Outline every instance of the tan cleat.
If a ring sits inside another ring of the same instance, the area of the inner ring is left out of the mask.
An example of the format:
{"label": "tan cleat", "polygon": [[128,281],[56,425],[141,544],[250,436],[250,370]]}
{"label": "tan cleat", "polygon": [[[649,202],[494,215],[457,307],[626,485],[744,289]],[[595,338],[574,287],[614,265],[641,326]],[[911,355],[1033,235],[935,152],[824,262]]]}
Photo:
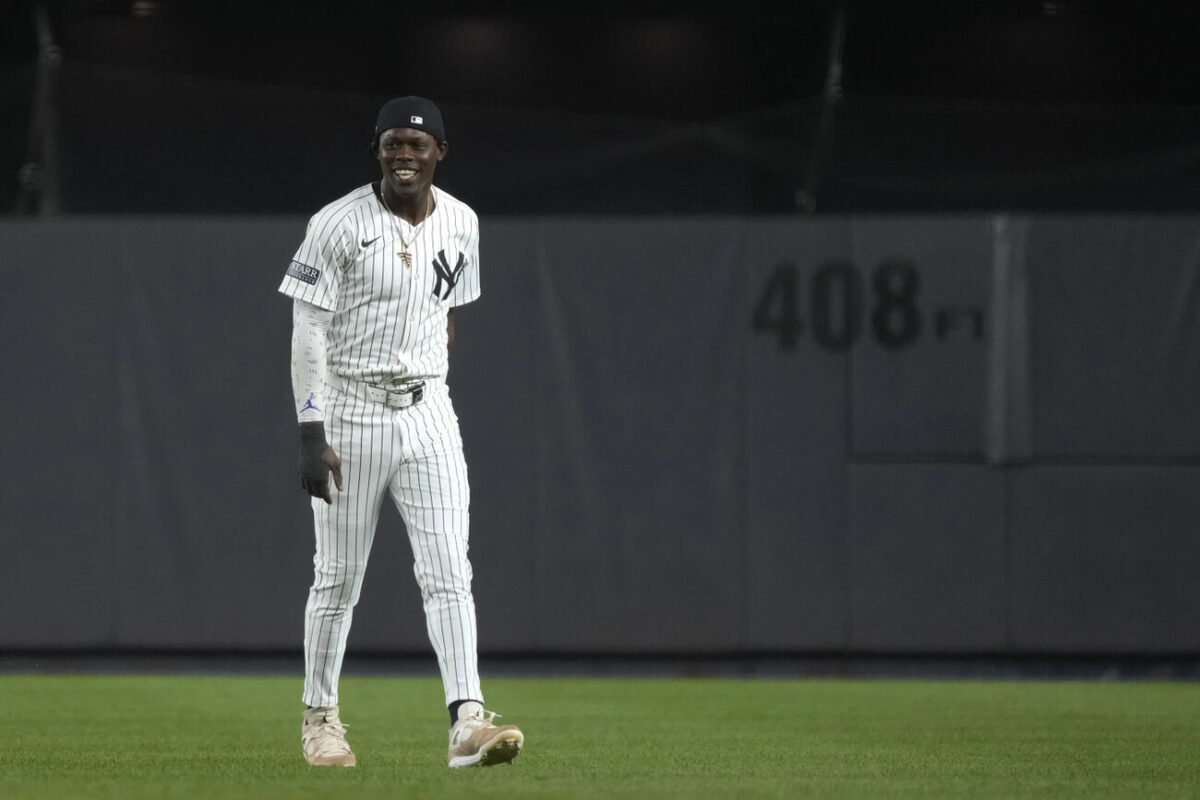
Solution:
{"label": "tan cleat", "polygon": [[452,726],[449,735],[448,762],[450,767],[485,766],[512,762],[523,746],[524,734],[514,725],[496,726],[493,721],[497,715],[493,712],[484,711],[483,714],[461,718]]}
{"label": "tan cleat", "polygon": [[301,739],[304,755],[309,764],[320,766],[356,766],[356,758],[345,739],[346,727],[338,718],[338,706],[332,706],[307,709],[304,714]]}

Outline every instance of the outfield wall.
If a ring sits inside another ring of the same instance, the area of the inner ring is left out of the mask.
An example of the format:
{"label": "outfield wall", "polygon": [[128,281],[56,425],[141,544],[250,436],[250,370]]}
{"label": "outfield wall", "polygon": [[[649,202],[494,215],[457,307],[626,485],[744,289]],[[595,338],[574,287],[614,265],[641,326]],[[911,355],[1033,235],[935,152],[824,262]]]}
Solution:
{"label": "outfield wall", "polygon": [[[1200,653],[1200,535],[1200,217],[961,217],[483,219],[483,298],[458,315],[450,381],[464,432],[473,488],[472,551],[483,650],[490,652]],[[304,228],[304,218],[72,218],[0,221],[0,310],[8,343],[0,408],[7,427],[0,485],[0,544],[7,563],[0,591],[0,649],[55,647],[246,649],[298,647],[311,564],[311,518],[297,483],[289,377],[290,305],[275,289]],[[399,515],[386,509],[350,642],[357,651],[427,650],[419,599]]]}

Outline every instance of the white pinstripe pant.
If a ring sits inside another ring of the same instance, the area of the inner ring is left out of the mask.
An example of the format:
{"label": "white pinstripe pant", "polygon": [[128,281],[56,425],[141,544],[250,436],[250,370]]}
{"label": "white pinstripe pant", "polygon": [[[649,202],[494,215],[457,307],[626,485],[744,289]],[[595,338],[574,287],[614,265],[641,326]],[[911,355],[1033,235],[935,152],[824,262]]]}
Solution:
{"label": "white pinstripe pant", "polygon": [[343,463],[344,492],[337,492],[330,475],[332,504],[313,498],[316,541],[314,577],[305,612],[305,651],[306,673],[303,700],[309,706],[326,706],[338,703],[338,682],[352,620],[385,495],[391,494],[406,526],[414,556],[414,570],[423,599],[428,634],[439,662],[447,705],[456,700],[483,700],[478,673],[476,620],[468,548],[470,490],[458,423],[445,382],[426,382],[424,400],[408,409],[392,409],[354,395],[330,388],[325,421],[328,439]]}

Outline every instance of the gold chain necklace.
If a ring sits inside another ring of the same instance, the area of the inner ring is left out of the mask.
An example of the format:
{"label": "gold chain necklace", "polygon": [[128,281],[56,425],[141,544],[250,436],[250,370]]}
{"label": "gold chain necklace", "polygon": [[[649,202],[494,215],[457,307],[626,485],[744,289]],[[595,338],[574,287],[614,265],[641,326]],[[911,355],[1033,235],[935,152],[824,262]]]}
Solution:
{"label": "gold chain necklace", "polygon": [[394,227],[400,240],[402,249],[396,253],[401,259],[406,269],[411,268],[412,258],[409,252],[409,247],[416,239],[425,222],[432,213],[433,193],[431,188],[428,197],[426,215],[413,228],[411,239],[405,240],[402,229],[397,219],[398,215],[393,212],[388,203],[382,182],[379,191],[379,196],[383,205],[392,221]]}

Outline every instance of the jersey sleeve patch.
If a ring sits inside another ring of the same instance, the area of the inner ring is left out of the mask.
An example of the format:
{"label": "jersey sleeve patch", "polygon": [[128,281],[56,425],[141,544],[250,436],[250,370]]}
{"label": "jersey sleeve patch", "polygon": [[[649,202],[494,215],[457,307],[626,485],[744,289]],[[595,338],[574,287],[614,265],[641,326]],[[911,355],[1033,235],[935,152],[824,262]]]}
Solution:
{"label": "jersey sleeve patch", "polygon": [[286,272],[287,275],[310,285],[315,285],[321,273],[319,269],[304,264],[296,260],[292,260]]}

